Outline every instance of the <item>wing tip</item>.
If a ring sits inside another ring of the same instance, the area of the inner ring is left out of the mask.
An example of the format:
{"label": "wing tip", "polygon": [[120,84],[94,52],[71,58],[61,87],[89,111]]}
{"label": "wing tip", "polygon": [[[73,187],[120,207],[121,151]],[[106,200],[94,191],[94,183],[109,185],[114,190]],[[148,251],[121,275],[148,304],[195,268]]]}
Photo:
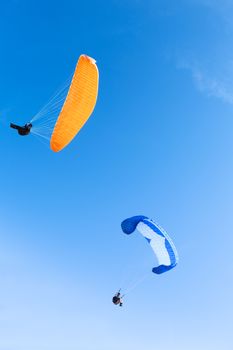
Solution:
{"label": "wing tip", "polygon": [[81,54],[83,55],[80,55],[79,59],[81,59],[82,58],[87,60],[91,63],[95,65],[96,65],[96,60],[93,58],[85,54]]}

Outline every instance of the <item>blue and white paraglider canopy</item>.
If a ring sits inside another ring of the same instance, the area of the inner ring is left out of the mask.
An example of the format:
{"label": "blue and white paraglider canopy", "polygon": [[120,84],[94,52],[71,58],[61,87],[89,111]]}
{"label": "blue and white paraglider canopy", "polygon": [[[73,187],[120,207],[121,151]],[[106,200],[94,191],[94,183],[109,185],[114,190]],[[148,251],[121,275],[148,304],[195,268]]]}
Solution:
{"label": "blue and white paraglider canopy", "polygon": [[168,235],[163,229],[150,219],[145,216],[134,216],[125,220],[121,224],[122,229],[124,233],[129,234],[133,233],[136,229],[143,235],[150,245],[154,252],[157,259],[157,265],[151,271],[157,274],[161,274],[173,268],[177,265],[178,259],[178,255],[175,247],[171,239]]}

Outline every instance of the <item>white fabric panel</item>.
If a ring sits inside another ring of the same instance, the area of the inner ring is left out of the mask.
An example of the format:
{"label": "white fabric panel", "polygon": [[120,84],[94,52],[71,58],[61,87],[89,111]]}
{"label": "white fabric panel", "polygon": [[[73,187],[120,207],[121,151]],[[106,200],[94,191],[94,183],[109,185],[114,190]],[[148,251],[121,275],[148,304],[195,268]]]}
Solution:
{"label": "white fabric panel", "polygon": [[143,222],[140,222],[137,226],[137,230],[146,238],[151,239],[150,244],[156,256],[158,261],[158,265],[165,265],[169,266],[171,263],[169,255],[165,246],[165,237],[163,237],[155,232],[147,225]]}

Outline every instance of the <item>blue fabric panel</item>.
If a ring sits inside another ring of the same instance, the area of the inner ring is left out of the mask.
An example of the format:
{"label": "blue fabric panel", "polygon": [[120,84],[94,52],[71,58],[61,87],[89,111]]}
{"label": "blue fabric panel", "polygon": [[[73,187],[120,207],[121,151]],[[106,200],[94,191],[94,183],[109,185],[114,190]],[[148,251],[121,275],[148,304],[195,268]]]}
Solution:
{"label": "blue fabric panel", "polygon": [[134,216],[123,221],[121,224],[122,231],[127,234],[129,234],[133,233],[136,228],[136,227],[140,221],[144,221],[142,220],[148,217],[137,215],[139,216]]}
{"label": "blue fabric panel", "polygon": [[171,265],[167,266],[163,265],[161,265],[157,267],[154,267],[152,270],[153,273],[157,274],[161,274],[170,270],[175,266]]}
{"label": "blue fabric panel", "polygon": [[[159,235],[163,237],[165,237],[163,233],[162,232],[154,222],[149,221],[145,220],[145,222],[143,219],[143,222],[155,232]],[[145,217],[144,219],[149,219]]]}
{"label": "blue fabric panel", "polygon": [[174,267],[176,264],[177,263],[175,254],[174,253],[173,249],[171,245],[167,239],[165,241],[165,246],[167,250],[171,261],[171,265]]}

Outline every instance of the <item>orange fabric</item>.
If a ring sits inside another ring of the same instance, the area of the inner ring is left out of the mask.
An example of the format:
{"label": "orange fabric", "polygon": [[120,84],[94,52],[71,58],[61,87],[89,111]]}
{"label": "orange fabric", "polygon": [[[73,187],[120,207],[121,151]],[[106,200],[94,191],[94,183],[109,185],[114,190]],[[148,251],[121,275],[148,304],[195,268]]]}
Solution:
{"label": "orange fabric", "polygon": [[98,69],[95,63],[95,60],[85,55],[81,55],[78,61],[67,96],[54,128],[50,142],[50,147],[54,152],[58,152],[68,145],[86,122],[93,111],[96,103],[98,91]]}

